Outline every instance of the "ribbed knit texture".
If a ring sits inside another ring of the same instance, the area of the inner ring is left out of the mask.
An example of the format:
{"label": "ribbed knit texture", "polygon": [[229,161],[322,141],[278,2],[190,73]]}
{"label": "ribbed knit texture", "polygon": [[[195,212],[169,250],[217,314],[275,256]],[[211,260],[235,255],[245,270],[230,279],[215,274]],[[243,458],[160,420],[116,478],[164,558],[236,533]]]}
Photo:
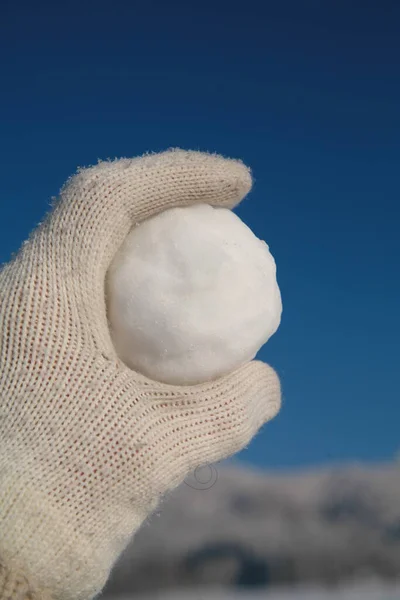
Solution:
{"label": "ribbed knit texture", "polygon": [[251,189],[251,173],[242,163],[206,153],[172,150],[163,153],[107,162],[82,170],[67,182],[50,211],[13,258],[0,272],[0,599],[34,599],[87,600],[101,593],[116,562],[145,518],[156,508],[162,495],[179,484],[194,467],[226,458],[246,446],[260,427],[277,413],[280,407],[280,383],[272,368],[256,360],[214,382],[184,387],[160,384],[130,370],[117,356],[111,340],[107,319],[104,286],[107,267],[133,225],[167,208],[200,202],[233,209]]}

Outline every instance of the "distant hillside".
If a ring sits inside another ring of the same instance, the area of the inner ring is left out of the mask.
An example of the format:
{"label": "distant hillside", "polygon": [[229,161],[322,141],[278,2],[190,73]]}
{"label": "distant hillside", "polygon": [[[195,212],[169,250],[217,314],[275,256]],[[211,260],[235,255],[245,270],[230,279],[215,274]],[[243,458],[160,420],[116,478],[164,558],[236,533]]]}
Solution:
{"label": "distant hillside", "polygon": [[377,577],[390,581],[400,576],[400,468],[391,464],[368,467],[356,465],[290,475],[281,475],[253,471],[238,467],[217,466],[208,485],[203,472],[187,480],[165,500],[157,514],[152,516],[139,532],[114,569],[103,595],[107,596],[172,588],[211,585],[256,587],[298,583],[328,584],[368,577]]}

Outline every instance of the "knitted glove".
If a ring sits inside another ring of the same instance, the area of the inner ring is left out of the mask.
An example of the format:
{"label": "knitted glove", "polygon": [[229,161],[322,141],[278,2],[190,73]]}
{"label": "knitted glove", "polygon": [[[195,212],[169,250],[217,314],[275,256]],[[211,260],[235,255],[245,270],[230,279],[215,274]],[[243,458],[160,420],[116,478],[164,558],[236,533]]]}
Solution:
{"label": "knitted glove", "polygon": [[238,204],[251,188],[250,171],[240,162],[201,152],[170,150],[164,153],[107,162],[80,171],[66,183],[49,213],[0,272],[0,598],[56,598],[62,600],[87,600],[101,593],[116,562],[143,521],[157,506],[162,495],[179,484],[194,467],[223,459],[245,447],[260,427],[279,412],[280,388],[276,373],[267,365],[256,360],[213,382],[191,386],[174,386],[155,382],[129,369],[116,355],[108,326],[104,286],[106,272],[116,252],[133,225],[171,207],[202,203],[231,208]]}

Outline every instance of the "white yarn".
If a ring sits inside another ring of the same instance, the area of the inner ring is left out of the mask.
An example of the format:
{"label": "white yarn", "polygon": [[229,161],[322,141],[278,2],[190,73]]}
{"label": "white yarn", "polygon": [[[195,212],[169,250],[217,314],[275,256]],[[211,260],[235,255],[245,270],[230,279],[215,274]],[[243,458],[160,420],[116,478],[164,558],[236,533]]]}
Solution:
{"label": "white yarn", "polygon": [[250,229],[229,209],[212,207],[206,204],[197,204],[187,207],[169,209],[136,226],[129,234],[113,260],[107,275],[106,288],[108,315],[113,342],[120,357],[131,368],[155,380],[178,385],[193,384],[208,381],[231,371],[254,358],[260,348],[276,331],[280,323],[282,308],[281,297],[276,278],[276,264],[266,243],[258,239]]}

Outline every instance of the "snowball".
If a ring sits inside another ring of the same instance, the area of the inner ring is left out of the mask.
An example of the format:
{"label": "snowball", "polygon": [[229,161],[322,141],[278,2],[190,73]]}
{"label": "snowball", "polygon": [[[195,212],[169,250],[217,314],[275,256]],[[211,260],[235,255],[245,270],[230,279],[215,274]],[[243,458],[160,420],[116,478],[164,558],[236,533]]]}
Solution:
{"label": "snowball", "polygon": [[209,381],[231,371],[254,358],[260,348],[275,332],[279,326],[282,310],[281,297],[276,278],[276,265],[267,244],[256,237],[250,229],[230,209],[214,208],[206,204],[197,204],[189,207],[169,209],[136,226],[127,236],[109,268],[106,279],[106,292],[108,316],[113,343],[121,359],[131,368],[157,381],[179,385],[192,384]]}

